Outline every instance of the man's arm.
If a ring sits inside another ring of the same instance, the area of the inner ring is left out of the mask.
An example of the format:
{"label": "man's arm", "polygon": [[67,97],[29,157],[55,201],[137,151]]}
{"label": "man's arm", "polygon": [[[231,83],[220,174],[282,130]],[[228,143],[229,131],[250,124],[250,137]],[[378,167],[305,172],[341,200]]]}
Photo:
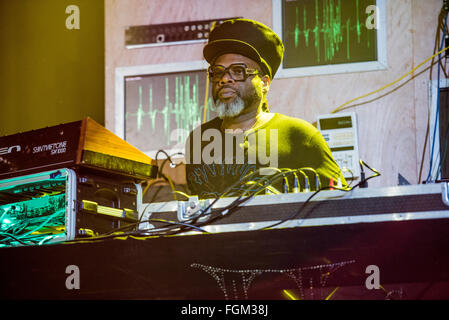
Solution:
{"label": "man's arm", "polygon": [[327,143],[321,133],[318,130],[311,138],[308,143],[308,146],[310,150],[310,156],[311,166],[315,168],[318,173],[320,177],[321,187],[329,186],[331,178],[333,181],[333,185],[337,186],[340,181],[342,187],[347,187],[347,183],[344,177],[340,168],[336,162]]}

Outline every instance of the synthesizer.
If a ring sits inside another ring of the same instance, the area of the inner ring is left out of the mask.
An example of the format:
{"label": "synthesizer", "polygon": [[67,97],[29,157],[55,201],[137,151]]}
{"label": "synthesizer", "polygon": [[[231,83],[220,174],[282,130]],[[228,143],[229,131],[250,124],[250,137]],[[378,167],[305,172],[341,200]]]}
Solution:
{"label": "synthesizer", "polygon": [[141,204],[142,192],[140,184],[121,179],[77,172],[71,169],[64,168],[0,180],[0,247],[41,245],[61,242],[104,234],[122,228],[127,225],[134,225],[137,220],[138,210]]}
{"label": "synthesizer", "polygon": [[0,180],[2,179],[60,168],[89,169],[127,177],[138,180],[147,180],[155,177],[157,170],[153,163],[152,159],[90,118],[87,117],[79,121],[29,131],[6,136],[0,137]]}
{"label": "synthesizer", "polygon": [[142,198],[141,182],[155,177],[157,170],[151,158],[112,133],[90,118],[84,118],[83,120],[6,136],[0,138],[0,246],[39,245],[71,240],[82,237],[89,237],[114,231],[136,222]]}

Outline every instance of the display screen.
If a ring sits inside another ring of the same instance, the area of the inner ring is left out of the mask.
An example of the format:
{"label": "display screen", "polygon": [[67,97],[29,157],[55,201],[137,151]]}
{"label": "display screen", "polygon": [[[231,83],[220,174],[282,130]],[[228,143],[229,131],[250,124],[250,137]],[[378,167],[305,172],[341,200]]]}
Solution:
{"label": "display screen", "polygon": [[376,61],[378,59],[376,19],[376,0],[282,0],[282,31],[285,50],[283,68],[292,68],[360,62]]}
{"label": "display screen", "polygon": [[351,128],[352,126],[352,119],[349,115],[344,117],[340,117],[330,118],[320,119],[320,126],[321,130],[329,130],[334,129]]}
{"label": "display screen", "polygon": [[[205,70],[194,71],[131,76],[124,77],[125,85],[125,140],[144,152],[152,154],[161,149],[170,154],[184,149],[184,145],[189,133],[204,120],[209,120],[215,117],[213,102],[207,82],[207,74]],[[205,104],[207,108],[205,113],[204,108]]]}

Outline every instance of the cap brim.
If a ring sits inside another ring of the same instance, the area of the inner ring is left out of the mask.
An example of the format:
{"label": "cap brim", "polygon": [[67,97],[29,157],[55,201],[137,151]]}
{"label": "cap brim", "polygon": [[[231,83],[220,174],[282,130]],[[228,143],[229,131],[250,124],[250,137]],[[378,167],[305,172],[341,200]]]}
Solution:
{"label": "cap brim", "polygon": [[265,67],[270,74],[271,72],[268,68],[267,64],[254,47],[247,43],[239,40],[233,39],[221,39],[219,40],[211,41],[204,47],[203,52],[204,57],[208,63],[213,63],[216,58],[221,55],[228,53],[233,53],[240,54],[249,58],[255,61]]}

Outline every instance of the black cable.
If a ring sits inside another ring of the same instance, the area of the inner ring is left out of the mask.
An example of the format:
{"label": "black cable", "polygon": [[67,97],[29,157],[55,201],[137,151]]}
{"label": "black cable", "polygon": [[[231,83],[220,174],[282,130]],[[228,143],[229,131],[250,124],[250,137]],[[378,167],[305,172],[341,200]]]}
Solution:
{"label": "black cable", "polygon": [[[231,204],[214,212],[210,214],[207,220],[202,222],[198,224],[197,222],[200,218],[205,217],[210,208],[224,195],[226,194],[236,186],[244,183],[246,184],[250,178],[251,178],[260,171],[258,169],[257,171],[249,174],[223,191],[221,195],[219,196],[210,204],[206,208],[202,210],[201,214],[197,216],[187,220],[183,224],[180,229],[175,231],[170,234],[175,234],[187,231],[186,228],[190,229],[195,228],[209,224],[217,219],[229,214],[232,210],[250,199],[259,192],[264,189],[268,186],[274,181],[279,179],[284,176],[285,176],[285,172],[280,172],[268,179],[267,184],[257,189],[251,195],[246,197],[242,199],[243,195],[241,195],[234,200]],[[201,232],[206,232],[206,230],[200,229]],[[223,214],[224,211],[227,214]]]}
{"label": "black cable", "polygon": [[[376,173],[367,178],[350,188],[340,188],[333,186],[329,186],[323,187],[313,193],[302,205],[297,212],[282,220],[281,221],[263,228],[260,230],[265,230],[269,229],[293,219],[297,217],[304,208],[311,200],[314,197],[320,192],[322,191],[331,189],[331,188],[343,191],[348,192],[352,191],[354,189],[367,181],[380,175],[378,171],[373,169],[365,164],[368,168],[374,172]],[[308,217],[304,217],[302,218],[306,218]]]}
{"label": "black cable", "polygon": [[[153,196],[143,211],[137,222],[135,223],[130,224],[120,228],[116,228],[109,231],[99,236],[105,236],[109,235],[114,232],[120,231],[121,230],[125,230],[129,228],[136,228],[136,232],[139,230],[137,229],[141,223],[143,217],[145,212],[149,206],[155,199],[157,195],[162,189],[163,188],[159,188],[155,194]],[[160,168],[158,166],[158,176],[162,176],[168,182],[168,178],[164,175],[162,173],[163,166],[164,166],[167,160],[168,160],[172,163],[173,163],[170,156],[169,157],[168,153],[164,150],[161,149],[157,151],[155,158],[156,162],[158,157],[160,153],[164,153],[167,157],[164,161]],[[161,181],[157,181],[152,184],[149,188],[150,188],[159,183],[163,182],[162,179]],[[180,152],[173,155],[181,154],[183,154]],[[83,238],[84,240],[89,238]]]}
{"label": "black cable", "polygon": [[[141,223],[148,222],[158,222],[172,225],[189,227],[190,228],[194,229],[203,233],[209,233],[205,230],[200,228],[200,227],[186,223],[176,221],[172,221],[161,219],[154,219],[150,218],[150,219],[145,220]],[[139,230],[144,232],[146,231],[150,231],[148,230]]]}
{"label": "black cable", "polygon": [[333,186],[327,186],[321,188],[317,190],[308,198],[306,200],[299,209],[298,211],[286,218],[278,222],[273,224],[266,227],[261,228],[260,230],[265,230],[269,229],[286,222],[295,218],[304,208],[311,200],[313,198],[319,193],[322,191],[332,189],[330,188],[345,191],[350,191],[345,189],[344,189]]}
{"label": "black cable", "polygon": [[254,171],[256,172],[251,172],[243,177],[243,178],[233,184],[227,188],[212,201],[205,209],[201,210],[202,212],[197,216],[192,218],[192,224],[193,224],[205,215],[211,209],[214,204],[227,194],[234,188],[242,184],[242,181],[249,180],[250,179],[257,174],[259,170]]}
{"label": "black cable", "polygon": [[158,173],[162,173],[164,165],[165,165],[168,160],[172,166],[173,164],[175,167],[179,164],[177,164],[173,162],[171,157],[175,156],[176,155],[184,155],[184,153],[180,152],[175,153],[170,156],[165,150],[161,149],[157,151],[155,158],[156,163],[157,163],[159,154],[161,153],[165,154],[166,158],[162,163],[160,169],[158,166]]}
{"label": "black cable", "polygon": [[[149,202],[150,203],[154,202],[156,199],[159,193],[164,187],[165,186],[159,186],[157,190],[152,196]],[[151,186],[147,189],[153,187],[157,184],[165,183],[167,181],[161,180],[156,180],[158,181],[154,181],[154,183],[150,185]],[[147,191],[146,193],[145,191],[145,196],[148,192],[148,189]]]}
{"label": "black cable", "polygon": [[[129,236],[157,236],[172,235],[170,234],[161,234],[160,235],[161,231],[157,231],[157,233],[151,233],[149,228],[149,230],[143,230],[127,232],[123,232],[116,234],[105,235],[93,237],[70,240],[65,241],[65,243],[75,243],[87,241],[97,241],[111,239],[118,237]],[[180,228],[177,226],[187,226],[194,229],[204,233],[208,233],[208,232],[196,226],[180,222],[175,221],[171,221],[160,219],[149,219],[142,222],[147,222],[155,221],[172,225],[176,228]],[[170,231],[169,227],[166,231]],[[171,234],[176,234],[176,232]],[[166,230],[161,230],[164,231]]]}
{"label": "black cable", "polygon": [[[277,173],[268,179],[265,176],[263,180],[265,183],[246,197],[242,194],[235,199],[232,203],[227,206],[209,214],[208,212],[218,200],[231,191],[235,186],[245,184],[258,173],[259,170],[250,173],[240,180],[227,188],[197,216],[187,220],[185,222],[169,221],[161,219],[150,219],[141,221],[150,203],[147,206],[143,211],[141,216],[138,221],[137,226],[146,221],[155,221],[169,224],[173,226],[162,229],[158,228],[135,231],[89,238],[69,241],[70,242],[96,240],[102,240],[117,237],[130,235],[139,236],[145,235],[160,236],[178,234],[187,230],[192,229],[205,233],[207,233],[201,226],[207,225],[218,219],[228,215],[236,209],[242,204],[248,201],[257,194],[275,181],[286,177],[286,175],[292,174],[301,169],[288,169]],[[321,188],[311,195],[296,213],[286,219],[271,226],[262,228],[267,229],[296,217],[303,209],[308,202],[317,194],[321,191],[331,188],[347,191],[349,191],[360,185],[360,182],[349,190],[337,188],[332,186]],[[364,180],[364,182],[381,174],[367,165],[370,170],[377,173],[376,174]],[[207,220],[197,223],[199,219],[206,216],[207,213],[209,215]],[[128,229],[128,226],[123,227]]]}
{"label": "black cable", "polygon": [[[444,20],[446,15],[445,4],[444,4],[440,11],[438,18],[437,30],[436,30],[435,34],[434,49],[433,54],[437,53],[439,48],[440,36],[441,30],[445,31],[444,28]],[[430,128],[430,120],[429,122],[430,115],[428,111],[428,117],[426,126],[426,130],[423,147],[419,172],[418,177],[418,183],[421,183],[422,173],[423,175],[423,169],[427,146],[428,139]],[[429,77],[429,80],[432,81],[433,66],[435,58],[433,58],[431,62]],[[440,60],[438,63],[438,67],[440,67]]]}
{"label": "black cable", "polygon": [[[236,199],[229,205],[219,210],[212,213],[207,221],[204,221],[196,225],[202,226],[206,225],[218,219],[230,215],[231,211],[238,207],[245,202],[249,201],[253,197],[261,191],[266,188],[274,182],[282,178],[286,179],[285,178],[286,174],[290,175],[296,172],[300,172],[301,169],[284,169],[272,176],[268,179],[264,178],[266,183],[254,191],[249,196],[243,197],[245,195],[241,195]],[[213,206],[213,204],[221,198],[221,195],[203,211],[202,215],[209,210],[209,208]],[[232,189],[235,185],[242,184],[243,179],[238,182],[227,188],[227,190]],[[192,223],[196,223],[199,217],[195,217]],[[327,187],[323,189],[328,189],[331,187]],[[227,194],[227,191],[222,192]],[[227,212],[224,215],[223,212]],[[334,189],[337,187],[333,187]]]}
{"label": "black cable", "polygon": [[[207,221],[201,223],[200,226],[206,225],[213,221],[215,221],[218,219],[229,215],[233,209],[238,208],[242,204],[248,201],[256,195],[261,191],[265,189],[269,186],[276,181],[286,177],[286,175],[290,175],[299,170],[300,169],[287,169],[290,171],[283,171],[279,172],[274,175],[269,179],[267,179],[266,183],[254,191],[248,196],[244,197],[241,195],[236,199],[229,205],[213,213]],[[223,212],[227,212],[224,215]]]}
{"label": "black cable", "polygon": [[[446,162],[447,154],[449,139],[449,126],[448,126],[445,139],[443,152],[442,156],[440,151],[440,159],[438,168],[438,172],[440,172],[441,177],[442,175],[441,171],[442,169],[442,164]],[[442,145],[441,143],[440,141],[440,145]],[[440,149],[441,151],[441,148]]]}
{"label": "black cable", "polygon": [[177,167],[179,164],[174,163],[171,158],[172,157],[176,155],[184,155],[184,153],[180,152],[176,152],[178,153],[173,154],[170,156],[169,156],[165,159],[164,160],[161,165],[160,170],[162,172],[165,165],[167,161],[170,161],[170,164],[173,165],[175,166],[173,167]]}
{"label": "black cable", "polygon": [[351,174],[350,182],[351,181],[349,185],[348,183],[348,187],[351,187],[352,183],[353,185],[354,179],[354,173],[349,168],[345,167],[343,167],[342,170],[342,172],[347,171]]}
{"label": "black cable", "polygon": [[[1,231],[0,236],[6,236],[24,245],[28,245],[28,244],[20,239],[15,237],[15,236],[8,233],[2,232]],[[0,239],[0,243],[4,241],[3,238],[1,241]]]}
{"label": "black cable", "polygon": [[[209,214],[208,220],[197,223],[197,221],[201,218],[205,217],[207,213],[213,206],[216,202],[238,185],[247,184],[260,170],[250,173],[237,182],[227,188],[206,207],[199,215],[188,220],[185,223],[188,228],[204,226],[209,224],[214,221],[230,214],[242,204],[248,201],[261,191],[274,182],[282,178],[286,179],[286,174],[289,175],[300,170],[301,169],[283,169],[285,170],[272,175],[268,180],[265,176],[262,180],[266,183],[245,197],[243,193],[235,199],[232,203],[227,206]],[[310,201],[315,195],[324,190],[327,190],[331,188],[346,191],[350,191],[371,179],[380,175],[380,173],[363,162],[362,163],[366,166],[375,173],[375,174],[365,179],[351,188],[349,189],[338,188],[334,186],[328,186],[319,189],[312,194],[295,214],[280,222],[268,227],[264,227],[263,229],[267,229],[296,217]],[[173,234],[187,231],[182,227]]]}
{"label": "black cable", "polygon": [[309,171],[313,173],[315,176],[315,190],[317,190],[321,188],[321,182],[319,178],[319,176],[316,170],[312,168],[308,167],[304,167],[306,168],[301,168],[301,170],[305,171]]}
{"label": "black cable", "polygon": [[364,173],[363,163],[361,159],[359,163],[360,167],[360,176],[361,182],[360,180],[359,187],[362,188],[367,188],[368,186],[368,184],[365,177],[365,171]]}
{"label": "black cable", "polygon": [[[108,232],[98,236],[93,237],[70,240],[66,241],[71,243],[73,242],[91,240],[101,240],[118,237],[124,236],[141,235],[144,233],[148,233],[152,229],[142,230],[137,229],[133,231],[127,232],[123,232],[115,234],[111,234],[111,232],[116,232],[120,230],[125,230],[129,228],[134,228],[134,227],[138,228],[139,225],[143,223],[153,221],[172,225],[174,226],[166,229],[167,230],[156,231],[159,233],[163,231],[170,231],[173,229],[179,228],[179,226],[188,227],[204,233],[208,232],[194,225],[186,223],[176,221],[172,221],[160,219],[152,219],[142,220],[145,212],[151,203],[148,203],[137,223],[130,224],[118,229],[114,229]],[[160,229],[159,227],[154,230]],[[161,236],[166,234],[160,234]]]}
{"label": "black cable", "polygon": [[158,155],[161,153],[165,154],[167,158],[171,158],[170,157],[166,151],[162,149],[159,149],[156,154],[155,157],[155,161],[159,160],[158,159]]}
{"label": "black cable", "polygon": [[141,223],[143,217],[145,213],[145,212],[148,208],[152,202],[151,202],[149,203],[148,203],[142,212],[142,213],[139,219],[137,224],[136,225],[136,231],[137,231]]}
{"label": "black cable", "polygon": [[[165,220],[159,219],[149,219],[142,221],[142,219],[144,216],[146,211],[151,203],[148,203],[144,210],[143,210],[136,227],[137,228],[139,227],[141,223],[148,222],[151,220],[157,221],[158,220],[162,220],[158,222],[164,222],[168,224],[175,224],[179,225],[193,228],[197,228],[196,226],[185,222],[178,222]],[[201,229],[198,231],[205,232],[207,231]],[[142,231],[136,229],[136,232]]]}

